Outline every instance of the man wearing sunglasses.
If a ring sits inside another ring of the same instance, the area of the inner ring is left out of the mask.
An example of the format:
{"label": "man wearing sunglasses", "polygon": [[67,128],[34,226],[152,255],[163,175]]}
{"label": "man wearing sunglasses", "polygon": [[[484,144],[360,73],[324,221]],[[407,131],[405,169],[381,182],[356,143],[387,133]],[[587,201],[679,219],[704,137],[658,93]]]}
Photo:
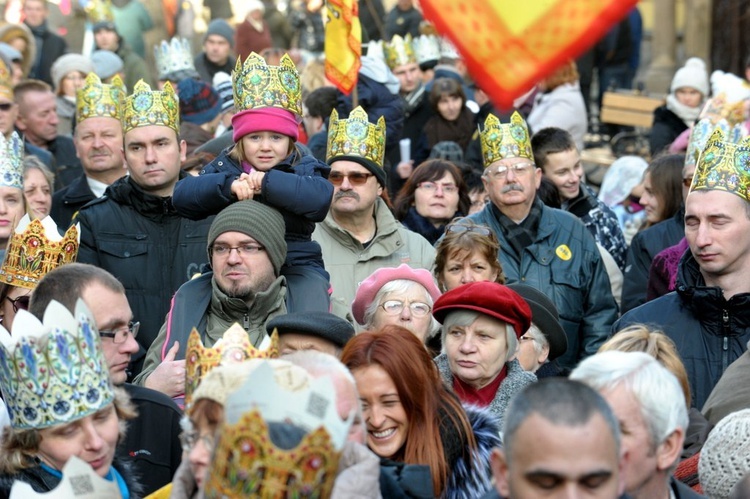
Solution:
{"label": "man wearing sunglasses", "polygon": [[[377,124],[369,124],[366,112],[358,107],[345,119],[339,120],[336,111],[332,113],[329,126],[328,164],[332,167],[328,178],[334,187],[334,195],[328,215],[316,228],[312,238],[321,245],[326,268],[330,275],[332,290],[332,313],[352,321],[351,308],[358,285],[380,267],[398,267],[403,262],[415,268],[431,269],[436,251],[422,236],[410,231],[397,222],[384,199],[387,182],[383,166],[385,139],[385,120],[381,117]],[[349,130],[366,130],[365,137],[348,135]]]}
{"label": "man wearing sunglasses", "polygon": [[181,461],[182,450],[179,441],[181,413],[175,403],[167,396],[156,391],[127,383],[127,368],[131,357],[140,349],[136,340],[140,324],[133,316],[123,285],[110,273],[91,264],[71,263],[52,270],[39,282],[32,295],[29,311],[41,320],[50,301],[55,299],[73,312],[78,298],[82,299],[90,309],[99,332],[103,353],[108,365],[112,383],[125,389],[137,409],[138,416],[129,422],[125,439],[118,445],[117,456],[132,463],[145,489],[146,495],[169,483]]}
{"label": "man wearing sunglasses", "polygon": [[562,367],[574,367],[581,359],[594,354],[608,336],[608,330],[617,317],[618,309],[612,294],[609,280],[594,239],[580,220],[568,213],[544,205],[535,195],[541,181],[542,171],[535,165],[527,126],[520,114],[514,113],[509,124],[501,124],[497,117],[489,115],[480,134],[484,166],[483,181],[491,202],[480,212],[470,216],[476,223],[489,226],[494,232],[500,243],[499,259],[508,282],[521,282],[539,290],[549,297],[557,307],[568,342],[568,350],[557,360]]}

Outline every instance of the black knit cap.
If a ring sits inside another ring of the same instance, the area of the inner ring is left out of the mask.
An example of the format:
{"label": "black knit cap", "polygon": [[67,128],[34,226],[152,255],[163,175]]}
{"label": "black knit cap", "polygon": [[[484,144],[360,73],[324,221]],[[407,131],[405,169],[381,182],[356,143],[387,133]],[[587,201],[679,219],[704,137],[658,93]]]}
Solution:
{"label": "black knit cap", "polygon": [[251,237],[264,247],[269,258],[274,268],[275,276],[279,275],[280,269],[286,259],[287,247],[284,237],[285,233],[285,223],[281,214],[272,208],[253,200],[246,200],[233,203],[218,214],[213,221],[208,233],[207,248],[211,247],[218,236],[226,232],[234,231],[243,233]]}
{"label": "black knit cap", "polygon": [[532,313],[532,322],[544,335],[547,339],[550,345],[549,356],[549,360],[553,360],[561,356],[567,351],[568,345],[567,337],[563,328],[559,321],[559,316],[558,311],[554,303],[542,292],[528,285],[517,283],[513,283],[506,286],[519,294],[528,304]]}
{"label": "black knit cap", "polygon": [[267,323],[266,328],[269,335],[276,329],[281,337],[286,333],[294,333],[305,334],[318,337],[334,344],[342,349],[355,333],[353,326],[346,320],[327,312],[312,311],[291,313],[275,317]]}

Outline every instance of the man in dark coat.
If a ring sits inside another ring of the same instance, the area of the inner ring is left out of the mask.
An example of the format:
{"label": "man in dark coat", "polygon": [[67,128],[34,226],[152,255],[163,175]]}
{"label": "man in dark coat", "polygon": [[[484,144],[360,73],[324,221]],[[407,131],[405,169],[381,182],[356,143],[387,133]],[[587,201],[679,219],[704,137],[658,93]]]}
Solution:
{"label": "man in dark coat", "polygon": [[33,33],[36,45],[36,57],[32,64],[28,77],[41,80],[52,86],[51,66],[57,59],[68,51],[68,46],[64,39],[49,30],[47,23],[49,12],[46,0],[25,0],[23,6],[24,22]]}

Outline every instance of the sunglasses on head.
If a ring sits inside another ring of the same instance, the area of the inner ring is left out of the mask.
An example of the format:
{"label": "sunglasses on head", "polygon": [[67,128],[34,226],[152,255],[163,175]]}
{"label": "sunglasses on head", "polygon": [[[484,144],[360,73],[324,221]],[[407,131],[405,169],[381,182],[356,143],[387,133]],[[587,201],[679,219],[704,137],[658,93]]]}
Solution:
{"label": "sunglasses on head", "polygon": [[346,174],[335,171],[331,171],[328,177],[329,182],[335,186],[339,186],[343,184],[344,179],[347,178],[350,184],[354,186],[359,186],[365,184],[369,178],[375,176],[371,173],[352,172]]}
{"label": "sunglasses on head", "polygon": [[467,232],[475,232],[485,236],[490,236],[491,231],[488,227],[480,226],[470,226],[459,224],[451,224],[446,227],[446,232],[460,233]]}

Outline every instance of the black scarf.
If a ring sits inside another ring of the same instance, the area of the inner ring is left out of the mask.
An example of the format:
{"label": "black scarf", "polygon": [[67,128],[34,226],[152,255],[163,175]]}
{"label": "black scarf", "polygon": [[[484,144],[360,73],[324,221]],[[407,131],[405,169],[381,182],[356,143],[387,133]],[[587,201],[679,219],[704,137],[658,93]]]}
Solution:
{"label": "black scarf", "polygon": [[411,207],[402,221],[402,224],[412,231],[421,235],[429,241],[431,245],[434,245],[437,240],[443,235],[445,229],[445,225],[436,228],[428,219],[418,214],[415,207]]}
{"label": "black scarf", "polygon": [[438,142],[445,141],[451,141],[455,142],[465,151],[470,141],[475,130],[474,115],[468,108],[464,107],[456,120],[452,121],[445,120],[438,112],[426,123],[424,130],[430,148],[434,147]]}
{"label": "black scarf", "polygon": [[524,248],[532,244],[536,238],[542,210],[542,202],[536,197],[530,208],[529,213],[525,219],[519,223],[516,223],[505,215],[492,203],[492,210],[499,221],[503,232],[508,242],[518,258],[520,259]]}

